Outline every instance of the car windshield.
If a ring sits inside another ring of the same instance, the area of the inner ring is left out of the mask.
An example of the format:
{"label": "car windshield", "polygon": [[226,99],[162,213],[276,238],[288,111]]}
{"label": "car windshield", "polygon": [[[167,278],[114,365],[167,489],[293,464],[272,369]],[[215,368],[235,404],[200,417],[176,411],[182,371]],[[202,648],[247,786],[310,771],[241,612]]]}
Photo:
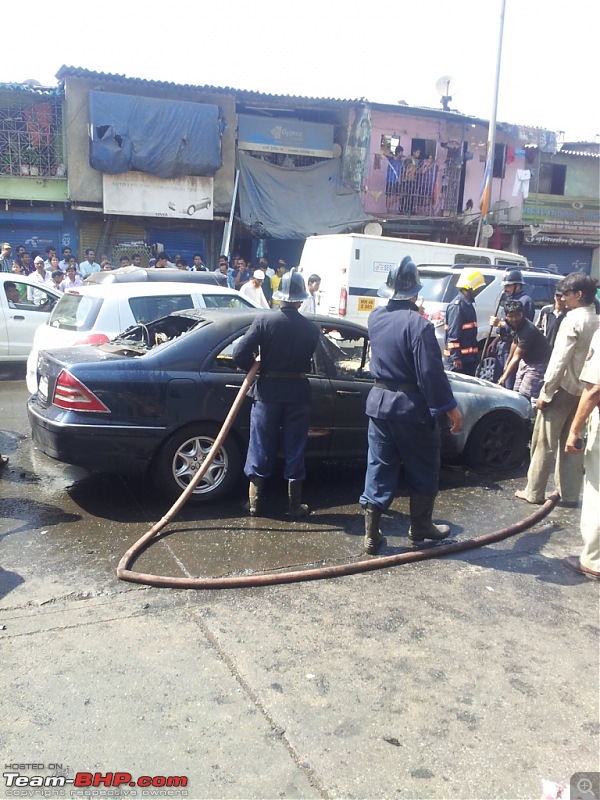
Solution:
{"label": "car windshield", "polygon": [[242,296],[234,296],[227,294],[204,294],[203,297],[206,308],[242,308],[255,307]]}
{"label": "car windshield", "polygon": [[456,294],[456,283],[458,278],[458,274],[441,275],[439,272],[429,272],[426,270],[419,270],[419,277],[422,288],[419,293],[419,297],[424,300],[438,302],[450,302]]}
{"label": "car windshield", "polygon": [[59,300],[50,317],[48,324],[56,328],[75,331],[84,331],[92,329],[102,305],[103,299],[71,293],[66,293]]}

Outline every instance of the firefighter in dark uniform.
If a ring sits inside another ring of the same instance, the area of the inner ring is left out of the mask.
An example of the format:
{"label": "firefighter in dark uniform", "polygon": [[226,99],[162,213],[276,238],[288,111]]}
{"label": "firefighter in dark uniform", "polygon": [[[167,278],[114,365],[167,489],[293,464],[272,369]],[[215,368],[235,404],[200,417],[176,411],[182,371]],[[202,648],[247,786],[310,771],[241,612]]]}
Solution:
{"label": "firefighter in dark uniform", "polygon": [[318,326],[298,312],[300,305],[308,296],[302,275],[293,269],[283,276],[279,287],[272,297],[281,302],[277,310],[258,315],[235,348],[233,355],[235,364],[248,371],[260,354],[260,368],[257,379],[248,393],[253,400],[250,422],[250,439],[244,471],[250,482],[248,508],[251,516],[259,515],[265,480],[272,474],[280,440],[284,451],[284,477],[288,482],[289,515],[294,517],[308,515],[309,507],[301,502],[302,484],[305,477],[304,455],[309,426],[311,390],[306,374],[311,371],[311,360],[319,339],[320,331]]}
{"label": "firefighter in dark uniform", "polygon": [[[503,280],[503,286],[504,292],[502,304],[498,316],[490,316],[490,326],[497,328],[500,339],[496,347],[496,367],[493,381],[497,381],[504,370],[512,344],[512,331],[505,319],[503,303],[508,299],[522,301],[525,318],[533,322],[535,314],[535,307],[532,298],[524,292],[522,272],[517,268],[506,270]],[[505,385],[507,389],[512,389],[514,382],[514,376],[511,376]]]}
{"label": "firefighter in dark uniform", "polygon": [[389,272],[386,284],[378,290],[379,296],[391,298],[386,306],[376,308],[369,316],[368,327],[371,346],[370,372],[376,381],[367,398],[366,411],[369,418],[368,437],[368,459],[364,490],[359,501],[365,512],[365,528],[364,551],[375,555],[384,539],[378,527],[382,514],[392,503],[402,463],[410,492],[410,537],[413,542],[444,539],[449,533],[449,526],[437,526],[431,521],[438,488],[440,457],[440,433],[436,415],[446,413],[450,419],[452,433],[460,430],[462,418],[444,369],[433,326],[418,311],[415,301],[421,287],[416,266],[408,256]]}
{"label": "firefighter in dark uniform", "polygon": [[485,285],[484,277],[480,271],[472,267],[462,269],[457,285],[459,291],[456,297],[448,306],[446,312],[446,346],[444,351],[450,371],[475,376],[479,360],[477,315],[474,304],[475,296]]}

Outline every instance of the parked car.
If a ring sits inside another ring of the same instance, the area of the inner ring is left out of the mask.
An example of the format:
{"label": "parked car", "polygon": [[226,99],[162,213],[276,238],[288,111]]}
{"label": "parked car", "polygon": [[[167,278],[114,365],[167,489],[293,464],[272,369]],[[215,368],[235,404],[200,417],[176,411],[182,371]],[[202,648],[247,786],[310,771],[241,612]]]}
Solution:
{"label": "parked car", "polygon": [[[41,352],[38,365],[39,391],[28,400],[28,411],[34,443],[51,458],[95,470],[134,475],[150,471],[158,490],[173,500],[189,484],[212,445],[245,376],[233,365],[232,352],[236,341],[245,333],[257,311],[182,310],[149,324],[137,326],[107,344]],[[312,412],[306,455],[308,461],[365,459],[367,448],[366,397],[373,383],[369,371],[370,348],[366,327],[320,315],[314,318],[322,332],[309,377],[312,388]],[[464,456],[469,464],[504,470],[522,463],[528,443],[530,406],[524,397],[476,378],[450,373],[449,378],[464,420],[461,432],[450,435],[445,415],[441,420],[444,458]],[[250,400],[246,400],[225,441],[191,499],[201,502],[225,497],[239,480],[249,437]]]}
{"label": "parked car", "polygon": [[[465,266],[476,267],[481,271],[485,281],[485,286],[477,296],[475,300],[478,322],[478,341],[482,349],[489,332],[489,318],[496,313],[503,290],[502,283],[506,268],[496,269],[471,264],[467,265],[437,266],[419,266],[419,275],[423,288],[420,293],[420,297],[426,317],[430,319],[434,325],[439,346],[443,353],[445,342],[446,308],[458,293],[457,284],[461,271]],[[533,300],[536,310],[536,321],[542,306],[553,303],[556,285],[564,276],[549,272],[543,272],[521,269],[524,280],[524,290]],[[494,372],[494,359],[490,357],[482,361],[480,374],[482,378],[491,379]]]}
{"label": "parked car", "polygon": [[[35,333],[40,324],[47,320],[58,300],[62,295],[60,291],[49,286],[43,286],[27,277],[0,272],[0,362],[25,362],[31,350]],[[9,300],[9,296],[16,296],[10,285],[16,285],[18,300]]]}
{"label": "parked car", "polygon": [[[127,282],[121,283],[94,283],[69,290],[62,296],[45,323],[36,330],[27,363],[27,388],[32,393],[37,390],[36,374],[38,353],[40,349],[106,342],[135,323],[146,323],[180,309],[193,308],[252,308],[256,305],[235,290],[214,285],[191,282]],[[193,274],[175,270],[168,270],[182,276]]]}

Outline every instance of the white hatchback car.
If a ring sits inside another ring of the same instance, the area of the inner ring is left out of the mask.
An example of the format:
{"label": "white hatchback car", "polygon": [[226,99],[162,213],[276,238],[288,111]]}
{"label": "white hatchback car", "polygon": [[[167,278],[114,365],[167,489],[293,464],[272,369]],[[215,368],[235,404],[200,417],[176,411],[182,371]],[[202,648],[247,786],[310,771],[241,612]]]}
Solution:
{"label": "white hatchback car", "polygon": [[65,292],[53,309],[49,319],[36,329],[31,351],[27,360],[27,388],[32,393],[37,392],[37,367],[39,351],[73,346],[105,343],[134,324],[147,323],[178,310],[194,308],[241,308],[255,307],[254,303],[242,296],[238,291],[216,285],[187,282],[135,283],[88,284]]}
{"label": "white hatchback car", "polygon": [[0,362],[25,362],[29,355],[37,328],[48,319],[55,305],[62,296],[61,292],[55,288],[41,285],[27,276],[21,276],[10,273],[0,273]]}

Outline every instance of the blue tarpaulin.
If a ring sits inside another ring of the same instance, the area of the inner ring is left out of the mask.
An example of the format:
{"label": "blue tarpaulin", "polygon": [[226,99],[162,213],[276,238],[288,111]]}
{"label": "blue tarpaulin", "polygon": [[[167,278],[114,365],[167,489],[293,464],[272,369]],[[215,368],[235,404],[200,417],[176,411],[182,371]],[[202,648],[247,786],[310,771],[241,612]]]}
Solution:
{"label": "blue tarpaulin", "polygon": [[240,211],[242,222],[258,236],[285,239],[299,239],[315,234],[339,233],[353,229],[370,219],[364,212],[359,193],[342,184],[340,158],[329,159],[308,167],[291,167],[277,166],[239,151],[238,158],[240,173]]}
{"label": "blue tarpaulin", "polygon": [[92,90],[89,94],[90,121],[91,125],[90,165],[98,171],[109,174],[118,174],[132,170],[142,171],[163,178],[213,175],[221,166],[220,120],[218,107],[214,105],[131,96]]}

